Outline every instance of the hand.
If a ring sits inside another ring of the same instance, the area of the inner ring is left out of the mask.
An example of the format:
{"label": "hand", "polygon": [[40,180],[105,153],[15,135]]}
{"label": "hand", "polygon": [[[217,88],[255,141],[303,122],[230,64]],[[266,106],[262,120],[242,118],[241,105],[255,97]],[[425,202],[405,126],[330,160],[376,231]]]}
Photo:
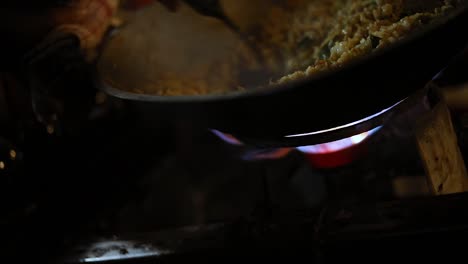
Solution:
{"label": "hand", "polygon": [[54,22],[55,27],[55,31],[58,31],[75,34],[79,38],[80,42],[81,48],[87,52],[93,50],[101,43],[102,39],[112,22],[112,20],[117,11],[119,4],[119,0],[73,0],[72,4],[64,6],[60,8],[53,9],[51,13],[51,17]]}

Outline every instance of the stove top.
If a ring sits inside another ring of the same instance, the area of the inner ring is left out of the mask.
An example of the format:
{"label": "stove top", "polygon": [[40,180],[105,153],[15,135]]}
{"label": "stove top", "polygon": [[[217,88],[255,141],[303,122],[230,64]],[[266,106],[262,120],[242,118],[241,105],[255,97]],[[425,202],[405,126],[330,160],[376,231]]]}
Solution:
{"label": "stove top", "polygon": [[[272,259],[280,256],[306,256],[312,261],[320,261],[322,239],[333,242],[329,249],[342,246],[339,235],[359,238],[361,224],[357,223],[353,234],[321,219],[345,206],[357,206],[363,202],[375,204],[416,196],[427,197],[428,189],[410,188],[406,182],[424,183],[424,170],[420,162],[412,132],[412,117],[428,111],[424,99],[369,139],[367,154],[348,166],[331,169],[314,168],[300,151],[294,150],[279,160],[245,160],[241,157],[252,148],[227,144],[213,133],[186,120],[173,121],[118,100],[106,98],[105,103],[98,104],[92,112],[102,114],[71,136],[52,133],[40,125],[24,126],[21,140],[9,139],[8,149],[15,151],[15,159],[11,160],[11,152],[4,153],[6,168],[1,173],[5,183],[2,193],[6,216],[0,225],[6,237],[4,248],[16,258],[23,257],[70,263],[82,261],[94,262],[120,258],[135,263],[158,260],[179,261],[186,259],[238,259],[231,256],[253,255]],[[380,231],[386,233],[390,224],[378,222]],[[319,239],[318,235],[329,229],[334,230]],[[31,254],[21,255],[26,250]]]}

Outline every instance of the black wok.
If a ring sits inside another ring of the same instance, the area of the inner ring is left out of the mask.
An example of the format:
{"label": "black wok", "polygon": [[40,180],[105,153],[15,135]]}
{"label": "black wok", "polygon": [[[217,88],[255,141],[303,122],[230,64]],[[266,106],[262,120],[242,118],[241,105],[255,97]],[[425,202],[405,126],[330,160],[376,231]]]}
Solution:
{"label": "black wok", "polygon": [[[468,40],[468,9],[465,1],[464,5],[449,15],[438,20],[407,38],[395,44],[363,57],[341,68],[278,87],[229,93],[224,95],[180,96],[173,97],[165,96],[144,95],[128,92],[128,86],[138,86],[143,81],[137,78],[143,58],[151,55],[151,49],[143,54],[125,54],[132,41],[122,41],[121,37],[118,43],[113,43],[112,36],[104,48],[98,64],[97,78],[99,87],[113,96],[130,100],[159,114],[181,119],[190,119],[210,128],[232,134],[252,144],[275,146],[299,144],[292,135],[309,134],[310,143],[319,143],[362,132],[380,125],[388,118],[391,111],[386,111],[425,86],[427,82],[439,72],[465,47]],[[114,34],[128,34],[127,39],[131,39],[133,30],[138,30],[131,22]],[[119,63],[122,56],[127,56],[126,63]],[[339,127],[329,133],[319,132]],[[142,15],[151,16],[150,12]]]}

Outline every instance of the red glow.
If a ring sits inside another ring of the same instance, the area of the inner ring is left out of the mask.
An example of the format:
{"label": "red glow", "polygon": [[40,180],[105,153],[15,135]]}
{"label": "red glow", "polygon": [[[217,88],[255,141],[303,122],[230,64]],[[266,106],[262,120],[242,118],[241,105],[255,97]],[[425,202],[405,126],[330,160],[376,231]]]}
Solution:
{"label": "red glow", "polygon": [[311,154],[305,153],[305,156],[312,166],[316,168],[327,169],[335,168],[344,166],[349,164],[355,161],[359,158],[366,153],[366,144],[358,144],[348,148],[338,151],[331,152],[319,154]]}
{"label": "red glow", "polygon": [[304,153],[311,154],[326,154],[341,151],[359,144],[378,131],[382,127],[378,127],[369,131],[353,136],[339,140],[334,141],[315,145],[298,147],[297,149]]}
{"label": "red glow", "polygon": [[366,153],[366,139],[382,128],[378,127],[374,129],[348,138],[317,145],[301,147],[296,148],[304,153],[311,165],[316,168],[329,169],[344,166],[349,164],[360,158],[360,157]]}

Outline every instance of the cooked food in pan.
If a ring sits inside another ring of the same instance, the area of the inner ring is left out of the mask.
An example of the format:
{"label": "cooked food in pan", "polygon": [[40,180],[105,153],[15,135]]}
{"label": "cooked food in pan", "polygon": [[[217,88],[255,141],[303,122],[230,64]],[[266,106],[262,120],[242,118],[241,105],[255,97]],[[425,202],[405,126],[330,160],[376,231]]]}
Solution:
{"label": "cooked food in pan", "polygon": [[[373,52],[410,35],[415,31],[429,24],[438,17],[444,16],[456,8],[461,0],[426,1],[404,0],[287,0],[268,9],[265,17],[259,21],[254,30],[249,31],[249,41],[240,40],[235,34],[223,34],[229,37],[229,41],[219,40],[220,47],[204,50],[184,51],[176,56],[192,56],[190,62],[192,66],[185,69],[185,74],[178,71],[171,71],[168,67],[160,69],[151,86],[139,87],[136,92],[147,94],[164,95],[197,95],[225,93],[246,89],[260,89],[271,85],[280,84],[314,75],[320,72],[340,67],[356,58]],[[204,56],[211,57],[204,63],[198,63]]]}

